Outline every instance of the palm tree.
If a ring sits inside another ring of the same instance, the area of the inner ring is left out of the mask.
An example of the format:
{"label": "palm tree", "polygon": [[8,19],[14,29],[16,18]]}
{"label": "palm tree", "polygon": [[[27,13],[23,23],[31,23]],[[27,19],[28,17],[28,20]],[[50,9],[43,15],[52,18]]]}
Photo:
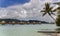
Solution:
{"label": "palm tree", "polygon": [[59,7],[58,7],[54,10],[58,12],[57,13],[56,24],[58,26],[60,26],[60,6],[60,2],[57,2],[52,4],[56,4],[59,5]]}
{"label": "palm tree", "polygon": [[[45,9],[40,12],[44,12],[43,15],[44,16],[47,14],[56,21],[56,25],[59,26],[60,26],[60,9],[60,2],[56,2],[58,3],[52,3],[54,4],[58,4],[59,6],[59,7],[55,8],[57,9],[51,10],[54,8],[49,6],[51,5],[49,3],[45,3],[45,8],[42,9]],[[56,12],[57,10],[57,16],[56,20],[52,17],[52,13],[54,15],[56,15],[52,12]]]}
{"label": "palm tree", "polygon": [[53,7],[51,7],[49,3],[45,3],[45,8],[42,9],[45,9],[40,11],[45,13],[43,13],[43,17],[44,16],[47,14],[52,18],[54,19],[52,20],[55,20],[52,16],[51,14],[55,15],[53,12],[56,10],[52,11]]}
{"label": "palm tree", "polygon": [[56,23],[57,26],[60,26],[60,7],[57,8],[53,10],[56,11],[57,11]]}

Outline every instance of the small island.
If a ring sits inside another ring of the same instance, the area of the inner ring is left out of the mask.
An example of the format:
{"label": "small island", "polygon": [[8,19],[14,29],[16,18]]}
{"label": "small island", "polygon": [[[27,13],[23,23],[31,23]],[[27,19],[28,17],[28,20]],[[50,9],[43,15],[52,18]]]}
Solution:
{"label": "small island", "polygon": [[48,24],[48,22],[36,20],[30,20],[26,21],[28,20],[24,20],[12,19],[0,19],[0,24],[39,24],[44,23]]}

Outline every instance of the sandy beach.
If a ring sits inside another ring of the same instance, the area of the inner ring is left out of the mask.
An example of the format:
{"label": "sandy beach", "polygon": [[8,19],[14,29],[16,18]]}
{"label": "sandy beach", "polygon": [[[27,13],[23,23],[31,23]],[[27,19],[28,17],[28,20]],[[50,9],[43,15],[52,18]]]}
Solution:
{"label": "sandy beach", "polygon": [[38,33],[39,36],[60,36],[60,33]]}

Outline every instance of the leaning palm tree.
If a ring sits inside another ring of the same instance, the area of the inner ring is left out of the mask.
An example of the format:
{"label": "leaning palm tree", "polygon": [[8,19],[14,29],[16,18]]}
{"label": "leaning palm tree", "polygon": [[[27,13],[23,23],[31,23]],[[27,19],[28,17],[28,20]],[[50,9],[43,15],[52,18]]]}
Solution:
{"label": "leaning palm tree", "polygon": [[45,8],[42,9],[45,9],[40,11],[43,12],[43,16],[45,16],[47,14],[52,18],[54,19],[52,20],[55,20],[52,16],[51,14],[55,15],[52,10],[54,8],[52,7],[51,7],[49,3],[45,3]]}
{"label": "leaning palm tree", "polygon": [[[56,3],[53,4],[58,4],[59,6],[59,7],[55,8],[57,9],[51,10],[54,8],[49,6],[51,5],[49,3],[45,3],[45,7],[44,10],[40,11],[43,12],[44,12],[43,15],[44,16],[47,14],[51,17],[56,21],[56,25],[59,26],[60,26],[60,9],[60,2]],[[57,10],[57,16],[56,20],[53,18],[51,14],[56,15],[52,12],[56,12]]]}
{"label": "leaning palm tree", "polygon": [[60,7],[58,7],[52,11],[57,11],[56,23],[57,26],[60,26]]}
{"label": "leaning palm tree", "polygon": [[55,2],[57,3],[53,3],[59,5],[56,9],[53,10],[58,12],[57,13],[56,24],[58,26],[60,26],[60,2]]}

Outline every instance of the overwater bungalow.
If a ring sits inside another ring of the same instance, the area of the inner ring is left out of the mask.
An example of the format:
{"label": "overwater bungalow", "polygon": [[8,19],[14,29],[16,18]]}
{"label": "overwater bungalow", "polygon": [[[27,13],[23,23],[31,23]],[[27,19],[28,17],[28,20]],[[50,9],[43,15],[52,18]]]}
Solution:
{"label": "overwater bungalow", "polygon": [[0,24],[40,24],[41,22],[37,20],[27,20],[29,21],[24,20],[12,19],[0,19]]}

